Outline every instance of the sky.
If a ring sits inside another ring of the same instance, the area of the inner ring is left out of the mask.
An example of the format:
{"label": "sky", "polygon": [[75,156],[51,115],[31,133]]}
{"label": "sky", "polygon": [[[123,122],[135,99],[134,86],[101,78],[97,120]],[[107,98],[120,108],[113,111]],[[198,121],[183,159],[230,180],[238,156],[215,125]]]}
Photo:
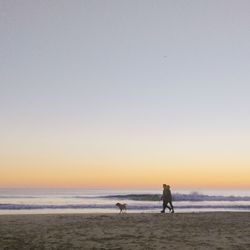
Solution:
{"label": "sky", "polygon": [[134,187],[161,187],[162,183],[167,183],[174,187],[250,188],[250,7],[250,1],[246,0],[163,0],[90,0],[35,1],[0,0],[0,187],[99,187],[103,188]]}

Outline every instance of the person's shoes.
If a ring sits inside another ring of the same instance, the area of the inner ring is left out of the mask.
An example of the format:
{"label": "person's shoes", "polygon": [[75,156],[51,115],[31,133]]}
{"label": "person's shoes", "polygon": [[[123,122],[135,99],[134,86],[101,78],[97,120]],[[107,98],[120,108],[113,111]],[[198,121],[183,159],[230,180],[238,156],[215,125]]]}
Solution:
{"label": "person's shoes", "polygon": [[162,209],[161,213],[165,213],[164,209],[163,211]]}
{"label": "person's shoes", "polygon": [[174,213],[174,210],[172,210],[171,213]]}

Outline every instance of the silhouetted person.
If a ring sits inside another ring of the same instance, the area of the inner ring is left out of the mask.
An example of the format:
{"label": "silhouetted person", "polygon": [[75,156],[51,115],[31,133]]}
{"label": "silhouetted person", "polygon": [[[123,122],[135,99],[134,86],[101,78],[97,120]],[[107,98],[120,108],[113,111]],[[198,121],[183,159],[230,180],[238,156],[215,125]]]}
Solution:
{"label": "silhouetted person", "polygon": [[[161,198],[163,201],[163,211],[162,209],[161,213],[165,213],[165,209],[168,208],[169,210],[169,212],[174,213],[174,208],[172,204],[172,197],[170,189],[170,186],[165,184],[163,184],[163,194]],[[170,206],[167,205],[169,204]]]}

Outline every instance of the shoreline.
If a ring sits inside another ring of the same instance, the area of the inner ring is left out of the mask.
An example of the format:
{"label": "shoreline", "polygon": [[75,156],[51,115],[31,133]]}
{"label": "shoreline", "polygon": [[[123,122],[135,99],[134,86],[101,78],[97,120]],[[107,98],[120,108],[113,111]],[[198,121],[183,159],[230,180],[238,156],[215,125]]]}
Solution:
{"label": "shoreline", "polygon": [[[1,214],[0,212],[0,217],[11,216],[18,216],[16,217],[23,216],[78,216],[82,215],[84,216],[91,215],[95,216],[108,215],[136,215],[158,215],[156,214],[169,215],[173,213],[167,212],[163,214],[159,211],[141,212],[134,212],[129,211],[120,213],[118,209],[116,210],[118,211],[106,212],[68,212],[70,213],[64,212],[60,213],[56,212],[46,213],[41,212],[35,213],[29,213],[29,211],[27,211],[27,213],[6,213]],[[230,211],[184,211],[186,212],[180,211],[182,212],[176,211],[172,214],[174,215],[195,214],[219,214],[224,213],[226,214],[231,213],[235,214],[240,213],[238,214],[245,213],[249,213],[249,218],[250,216],[250,211],[246,210],[247,211],[241,210],[243,211],[236,210],[238,211],[234,211],[228,210]]]}
{"label": "shoreline", "polygon": [[250,239],[249,235],[250,227],[250,212],[233,212],[203,212],[164,214],[156,213],[102,213],[98,214],[94,213],[60,214],[30,214],[20,215],[16,214],[6,215],[0,215],[0,249],[108,249],[171,249],[250,249]]}
{"label": "shoreline", "polygon": [[[75,211],[70,211],[64,210],[63,212],[59,212],[54,210],[48,211],[37,210],[33,210],[31,213],[30,210],[11,210],[11,212],[6,210],[6,214],[3,209],[1,214],[1,212],[0,211],[0,216],[31,216],[48,215],[52,215],[56,216],[63,215],[67,216],[72,215],[97,215],[95,216],[104,215],[112,215],[119,214],[119,209],[113,209],[113,211],[106,211],[108,212],[99,211],[93,212],[95,211],[84,211],[79,209],[79,211],[73,210]],[[195,214],[226,213],[249,213],[250,215],[250,210],[217,210],[219,211],[214,210],[210,210],[200,211],[202,210],[194,211],[181,211],[175,210],[175,214]],[[161,208],[159,210],[155,211],[143,211],[127,210],[126,212],[122,212],[122,214],[126,214],[131,215],[136,214],[140,215],[141,214],[147,214],[151,215],[160,214]],[[165,214],[170,214],[167,210]]]}

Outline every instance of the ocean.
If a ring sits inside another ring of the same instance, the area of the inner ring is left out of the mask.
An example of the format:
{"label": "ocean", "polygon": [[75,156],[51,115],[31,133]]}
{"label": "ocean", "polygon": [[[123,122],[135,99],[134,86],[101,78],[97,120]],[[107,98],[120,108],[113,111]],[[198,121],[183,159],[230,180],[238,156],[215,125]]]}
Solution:
{"label": "ocean", "polygon": [[[119,213],[119,209],[114,205],[118,202],[127,204],[127,213],[159,213],[162,208],[162,202],[160,199],[162,193],[162,189],[149,189],[151,190],[141,189],[138,190],[134,189],[28,189],[0,188],[0,214],[38,214],[61,213]],[[176,190],[172,189],[173,203],[176,213],[189,212],[226,211],[239,211],[243,212],[250,211],[250,190],[203,190],[199,189],[193,190]]]}

